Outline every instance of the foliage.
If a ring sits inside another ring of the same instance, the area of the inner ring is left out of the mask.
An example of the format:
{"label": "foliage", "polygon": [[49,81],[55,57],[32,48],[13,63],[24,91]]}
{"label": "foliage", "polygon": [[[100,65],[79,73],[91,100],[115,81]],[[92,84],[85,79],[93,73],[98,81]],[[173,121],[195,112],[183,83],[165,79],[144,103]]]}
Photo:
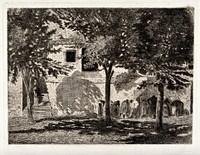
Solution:
{"label": "foliage", "polygon": [[193,23],[192,18],[191,9],[161,9],[153,10],[142,10],[141,23],[138,24],[141,29],[139,29],[139,37],[142,42],[142,44],[138,46],[138,52],[133,56],[137,57],[136,61],[132,62],[132,66],[128,66],[128,68],[133,70],[133,72],[141,72],[146,75],[155,76],[156,80],[154,81],[145,81],[142,83],[140,88],[144,87],[150,84],[154,84],[157,88],[159,92],[158,96],[158,100],[156,108],[156,122],[158,130],[162,129],[163,123],[162,117],[163,115],[164,93],[165,85],[168,89],[175,90],[182,89],[187,86],[191,84],[191,80],[192,74],[188,69],[187,65],[193,63]]}
{"label": "foliage", "polygon": [[87,51],[84,56],[89,60],[85,67],[90,67],[93,65],[97,64],[102,67],[105,72],[105,96],[106,106],[105,110],[106,116],[106,122],[111,122],[110,113],[110,86],[112,77],[114,73],[113,66],[117,67],[123,61],[127,58],[129,52],[136,52],[135,48],[138,42],[137,34],[135,29],[135,25],[137,22],[137,14],[135,13],[138,9],[110,9],[102,8],[90,9],[76,8],[74,9],[54,9],[54,12],[58,15],[62,22],[61,27],[65,27],[75,31],[78,31],[85,36],[87,42],[88,42],[86,50]]}
{"label": "foliage", "polygon": [[47,72],[56,76],[60,73],[67,73],[70,69],[70,67],[62,68],[58,63],[47,57],[49,53],[54,53],[59,52],[59,49],[57,50],[54,49],[51,43],[52,35],[56,33],[56,29],[49,29],[50,22],[59,23],[59,21],[55,15],[48,9],[18,9],[8,9],[8,56],[8,73],[9,77],[12,77],[12,82],[15,82],[19,73],[23,70],[28,70],[32,77],[37,79],[40,76],[46,76]]}
{"label": "foliage", "polygon": [[[137,39],[137,34],[135,34],[136,31],[134,27],[137,21],[137,13],[135,15],[136,9],[108,9],[104,8],[104,9],[100,8],[92,9],[76,8],[74,9],[54,9],[54,12],[58,15],[62,22],[61,27],[63,27],[77,31],[84,35],[88,44],[87,48],[88,50],[88,55],[91,60],[90,63],[97,63],[97,60],[100,65],[104,64],[108,65],[110,62],[113,65],[117,65],[120,60],[123,60],[126,56],[126,52],[134,50],[136,45]],[[93,53],[96,49],[98,52],[98,58],[101,58],[96,60],[96,55]],[[101,46],[100,42],[103,43]]]}
{"label": "foliage", "polygon": [[[56,53],[60,51],[53,48],[52,42],[52,35],[56,33],[56,29],[50,29],[49,26],[51,22],[58,23],[60,22],[55,14],[54,15],[50,9],[36,9],[14,8],[12,9],[8,9],[7,13],[8,17],[8,76],[14,84],[15,83],[19,74],[21,74],[22,79],[23,83],[23,105],[27,107],[28,121],[30,123],[34,123],[33,115],[32,111],[32,107],[34,103],[34,94],[37,88],[38,83],[40,78],[51,74],[56,77],[59,73],[62,74],[67,74],[72,67],[68,66],[64,67],[57,62],[52,59],[48,58],[48,53]],[[30,102],[26,102],[28,98]]]}
{"label": "foliage", "polygon": [[[125,67],[128,68],[134,72],[139,72],[146,75],[155,76],[157,80],[153,82],[156,85],[161,82],[167,86],[167,88],[175,90],[183,88],[189,84],[192,76],[192,72],[188,69],[187,65],[193,63],[193,25],[192,16],[188,9],[144,9],[146,10],[141,9],[142,14],[140,22],[138,25],[138,29],[139,37],[142,43],[138,47],[138,52],[130,54],[138,58],[133,63],[132,59],[129,60],[131,65],[123,63]],[[143,87],[146,83],[143,83]]]}
{"label": "foliage", "polygon": [[[132,80],[135,80],[141,77],[137,74],[135,73],[134,73],[129,70],[129,72],[125,72],[120,74],[116,76],[116,78],[114,82],[115,89],[118,91],[120,91],[125,85],[130,83]],[[131,88],[134,86],[131,84],[130,88]]]}

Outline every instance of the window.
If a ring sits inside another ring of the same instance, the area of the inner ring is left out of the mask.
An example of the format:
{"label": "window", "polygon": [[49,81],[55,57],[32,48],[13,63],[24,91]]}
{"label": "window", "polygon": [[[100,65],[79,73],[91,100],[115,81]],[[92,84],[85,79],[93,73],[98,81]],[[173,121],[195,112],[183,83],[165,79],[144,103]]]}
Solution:
{"label": "window", "polygon": [[75,62],[76,60],[76,51],[74,50],[67,50],[66,55],[66,62]]}
{"label": "window", "polygon": [[[82,59],[82,71],[97,71],[98,69],[98,65],[96,62],[93,66],[89,67],[84,66],[89,62],[88,58],[84,57]],[[86,50],[86,48],[83,48],[82,51],[82,55],[84,55]]]}

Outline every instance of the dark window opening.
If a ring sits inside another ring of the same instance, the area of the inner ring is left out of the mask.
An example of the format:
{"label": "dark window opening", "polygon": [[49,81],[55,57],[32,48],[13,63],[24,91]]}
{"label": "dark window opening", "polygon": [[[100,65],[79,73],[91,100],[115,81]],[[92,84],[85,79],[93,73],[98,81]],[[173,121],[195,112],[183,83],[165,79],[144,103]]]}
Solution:
{"label": "dark window opening", "polygon": [[66,53],[66,62],[75,62],[76,60],[76,51],[74,50],[68,50]]}
{"label": "dark window opening", "polygon": [[83,58],[82,59],[82,71],[97,71],[98,69],[98,64],[96,63],[91,66],[86,66],[86,64],[90,62],[87,57],[84,56],[85,52],[86,52],[86,48],[83,48],[82,51]]}

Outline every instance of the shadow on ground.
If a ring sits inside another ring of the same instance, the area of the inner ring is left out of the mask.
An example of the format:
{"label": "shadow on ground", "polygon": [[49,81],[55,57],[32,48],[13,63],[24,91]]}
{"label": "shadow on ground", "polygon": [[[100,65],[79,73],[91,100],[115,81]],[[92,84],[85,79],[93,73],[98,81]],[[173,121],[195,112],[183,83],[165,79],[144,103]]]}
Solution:
{"label": "shadow on ground", "polygon": [[164,130],[158,133],[155,129],[155,121],[148,121],[126,120],[113,120],[112,124],[107,125],[103,120],[92,118],[94,119],[84,118],[62,117],[64,118],[56,118],[40,119],[35,122],[40,122],[49,120],[53,120],[54,122],[49,123],[39,128],[31,128],[27,130],[22,130],[10,131],[9,134],[26,133],[26,134],[33,133],[42,133],[50,131],[56,132],[59,131],[77,131],[79,135],[107,135],[111,134],[113,136],[117,136],[121,138],[116,140],[120,143],[133,144],[155,144],[186,143],[192,143],[192,132],[191,134],[192,129],[191,125],[180,125],[182,124],[177,125],[176,123],[170,124],[166,123],[162,126],[164,126]]}

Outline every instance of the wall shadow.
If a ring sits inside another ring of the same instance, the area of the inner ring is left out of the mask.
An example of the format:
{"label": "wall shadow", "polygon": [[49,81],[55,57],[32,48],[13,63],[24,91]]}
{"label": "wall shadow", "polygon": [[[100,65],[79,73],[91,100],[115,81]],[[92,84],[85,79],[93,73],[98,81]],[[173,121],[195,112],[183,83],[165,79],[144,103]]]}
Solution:
{"label": "wall shadow", "polygon": [[57,99],[57,103],[61,104],[62,105],[64,110],[66,110],[67,114],[72,115],[84,115],[88,116],[89,115],[93,115],[95,112],[95,108],[98,108],[98,101],[101,97],[102,99],[102,94],[100,90],[95,84],[95,83],[89,80],[84,78],[84,73],[82,73],[78,71],[76,71],[72,76],[63,78],[62,82],[60,83],[56,89]]}

